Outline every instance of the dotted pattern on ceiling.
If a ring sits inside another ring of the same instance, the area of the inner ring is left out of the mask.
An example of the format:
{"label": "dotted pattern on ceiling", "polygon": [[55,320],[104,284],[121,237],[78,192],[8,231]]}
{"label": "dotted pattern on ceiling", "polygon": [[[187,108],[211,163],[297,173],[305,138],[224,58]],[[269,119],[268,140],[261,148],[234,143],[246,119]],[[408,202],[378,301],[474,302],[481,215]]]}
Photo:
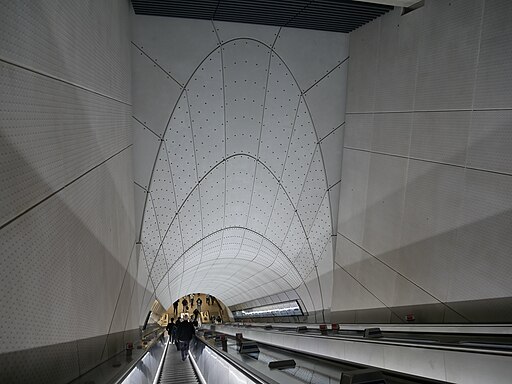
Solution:
{"label": "dotted pattern on ceiling", "polygon": [[165,16],[258,24],[321,30],[347,33],[367,23],[392,9],[392,6],[348,0],[296,0],[292,1],[270,0],[263,2],[248,0],[172,0],[156,2],[144,0],[132,0],[132,4],[136,14],[142,15]]}
{"label": "dotted pattern on ceiling", "polygon": [[[156,297],[167,308],[178,298],[191,292],[208,292],[218,297],[229,306],[286,291],[293,291],[306,283],[305,279],[312,276],[332,233],[328,182],[320,145],[311,114],[301,88],[289,67],[272,46],[252,37],[220,41],[192,72],[174,106],[169,106],[171,113],[157,153],[148,189],[140,235],[143,275],[147,277],[146,292],[142,301],[142,311]],[[335,69],[344,61],[342,57],[332,62]],[[223,32],[214,26],[211,32],[218,36]],[[326,88],[337,85],[318,82]],[[331,100],[339,104],[343,100]],[[277,29],[274,38],[279,38]]]}

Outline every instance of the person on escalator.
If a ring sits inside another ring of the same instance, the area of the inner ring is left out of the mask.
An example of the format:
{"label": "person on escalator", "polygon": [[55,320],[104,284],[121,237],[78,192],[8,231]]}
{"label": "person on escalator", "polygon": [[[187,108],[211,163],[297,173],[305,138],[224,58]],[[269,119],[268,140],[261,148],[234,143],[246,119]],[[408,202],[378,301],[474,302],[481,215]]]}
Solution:
{"label": "person on escalator", "polygon": [[197,321],[200,314],[200,312],[197,307],[193,312],[193,320],[196,321]]}
{"label": "person on escalator", "polygon": [[183,320],[180,324],[177,330],[177,337],[179,341],[181,353],[182,361],[185,361],[188,356],[189,350],[189,344],[195,334],[195,329],[193,325],[189,320],[188,314],[183,315]]}
{"label": "person on escalator", "polygon": [[174,331],[174,336],[173,341],[176,346],[176,348],[179,352],[180,349],[180,345],[178,337],[177,339],[177,334],[182,322],[180,318],[178,318],[175,324]]}
{"label": "person on escalator", "polygon": [[188,302],[186,298],[184,297],[182,301],[183,312],[188,312]]}
{"label": "person on escalator", "polygon": [[170,344],[174,343],[176,328],[176,326],[174,322],[174,318],[171,318],[171,321],[167,324],[166,329],[168,333]]}

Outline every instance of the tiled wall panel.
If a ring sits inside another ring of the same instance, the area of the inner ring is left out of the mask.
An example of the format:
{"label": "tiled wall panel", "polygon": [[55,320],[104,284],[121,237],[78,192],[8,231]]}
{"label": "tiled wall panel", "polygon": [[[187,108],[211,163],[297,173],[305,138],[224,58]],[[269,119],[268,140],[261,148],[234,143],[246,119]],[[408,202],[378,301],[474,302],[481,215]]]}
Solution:
{"label": "tiled wall panel", "polygon": [[417,64],[418,40],[420,34],[421,16],[416,12],[409,13],[398,19],[397,15],[402,11],[398,7],[391,13],[381,17],[380,36],[378,47],[378,69],[375,92],[375,110],[391,112],[413,109],[416,74],[411,68],[415,68]]}
{"label": "tiled wall panel", "polygon": [[345,147],[371,150],[374,118],[374,113],[362,114],[347,114],[346,119],[344,141],[344,145]]}
{"label": "tiled wall panel", "polygon": [[366,202],[363,243],[363,247],[375,255],[381,255],[387,252],[395,252],[399,247],[401,231],[400,226],[402,218],[404,190],[406,173],[407,161],[402,158],[387,156],[379,154],[372,154],[371,157],[366,198]]}
{"label": "tiled wall panel", "polygon": [[415,109],[423,110],[469,109],[472,105],[476,67],[478,52],[482,13],[484,2],[480,0],[465,1],[461,0],[455,0],[448,2],[442,2],[430,1],[421,9],[423,24],[418,44],[418,63],[416,76]]}
{"label": "tiled wall panel", "polygon": [[457,240],[457,258],[454,263],[465,268],[454,268],[449,296],[450,301],[461,301],[471,299],[483,299],[491,297],[506,297],[510,296],[512,265],[510,255],[512,247],[511,230],[512,208],[512,177],[505,175],[473,170],[467,170],[464,188],[464,203],[463,212],[459,221]]}
{"label": "tiled wall panel", "polygon": [[[2,321],[15,325],[23,333],[29,332],[29,336],[21,339],[16,338],[2,344],[3,351],[22,349],[74,340],[108,333],[130,254],[133,241],[127,234],[133,234],[133,224],[130,225],[133,203],[124,207],[122,194],[130,194],[132,189],[129,179],[124,179],[124,188],[118,191],[115,187],[114,181],[122,176],[131,159],[130,153],[126,151],[113,159],[110,168],[105,165],[96,169],[1,230],[0,234],[3,242],[1,277],[2,291],[13,293],[4,296],[3,301]],[[121,237],[111,236],[115,226],[119,226]],[[27,308],[31,308],[31,318],[20,314]],[[32,326],[34,322],[45,326],[44,330]],[[132,297],[126,293],[122,299],[129,301]],[[95,318],[94,322],[89,321],[91,315]]]}
{"label": "tiled wall panel", "polygon": [[467,153],[467,166],[490,171],[495,171],[505,173],[509,175],[512,174],[512,110],[502,110],[498,111],[481,111],[473,112],[472,116]]}
{"label": "tiled wall panel", "polygon": [[[411,136],[413,113],[383,113],[373,115],[373,130],[371,138],[372,142],[371,147],[372,151],[388,154],[406,156],[408,155]],[[356,115],[359,116],[363,116],[368,117],[368,115]]]}
{"label": "tiled wall panel", "polygon": [[130,24],[128,19],[130,4],[126,0],[104,1],[93,3],[77,0],[64,2],[24,1],[7,3],[2,11],[0,27],[0,58],[74,84],[127,103],[131,101],[130,46],[125,42],[130,33]]}
{"label": "tiled wall panel", "polygon": [[364,231],[364,227],[366,208],[366,201],[370,162],[371,154],[367,152],[345,149],[342,170],[343,179],[341,183],[340,202],[338,221],[338,232],[343,235],[348,237],[353,241],[362,245]]}
{"label": "tiled wall panel", "polygon": [[375,100],[375,85],[377,76],[378,62],[378,48],[381,17],[361,28],[359,28],[350,35],[350,45],[349,50],[350,56],[348,68],[347,101],[346,111],[351,113],[356,112],[369,112],[374,110]]}
{"label": "tiled wall panel", "polygon": [[399,259],[389,259],[395,268],[411,279],[438,299],[445,301],[449,287],[450,275],[459,268],[454,261],[457,256],[455,244],[457,233],[458,220],[461,213],[464,194],[464,170],[460,168],[411,160],[409,166],[403,218],[401,243]]}
{"label": "tiled wall panel", "polygon": [[[512,178],[512,154],[509,74],[510,62],[510,4],[503,1],[456,1],[442,2],[431,0],[421,7],[403,16],[397,9],[350,34],[350,52],[347,108],[339,212],[337,258],[343,263],[354,253],[343,244],[363,247],[357,252],[366,254],[345,265],[346,272],[357,273],[366,290],[352,289],[333,302],[332,311],[344,319],[376,321],[383,319],[378,310],[382,303],[368,304],[368,292],[382,298],[389,310],[389,321],[401,322],[406,309],[417,314],[417,322],[440,321],[493,321],[497,312],[509,319],[505,303],[512,294],[508,262],[512,247],[506,233],[510,233],[509,183]],[[385,289],[377,284],[384,274],[400,278],[389,278]],[[350,303],[355,312],[346,311],[342,303]],[[335,289],[342,284],[334,280]]]}
{"label": "tiled wall panel", "polygon": [[422,112],[414,113],[410,153],[411,157],[457,165],[464,165],[466,156],[468,136],[471,112],[466,111],[462,112]]}
{"label": "tiled wall panel", "polygon": [[7,366],[0,369],[1,382],[68,382],[121,349],[124,342],[123,330],[138,328],[140,306],[137,302],[141,288],[137,281],[137,251],[135,247],[135,233],[131,114],[130,3],[124,0],[94,2],[84,1],[49,2],[39,1],[23,1],[6,4],[0,16],[0,70],[2,117],[0,124],[0,171],[2,188],[0,210],[0,257],[1,321],[10,327],[9,333],[3,332],[0,353]]}
{"label": "tiled wall panel", "polygon": [[480,46],[480,52],[478,60],[477,77],[475,87],[474,104],[475,108],[483,109],[490,108],[512,108],[512,78],[510,74],[512,70],[512,50],[510,50],[510,42],[512,38],[512,26],[509,21],[512,16],[512,9],[506,0],[486,0],[482,23]]}
{"label": "tiled wall panel", "polygon": [[1,181],[3,186],[0,196],[0,223],[4,224],[43,199],[51,193],[61,188],[78,176],[98,165],[127,146],[131,143],[130,115],[130,106],[125,104],[30,71],[5,63],[0,64],[0,82],[2,90],[0,101],[5,109],[0,119],[1,128],[0,148],[2,155]]}

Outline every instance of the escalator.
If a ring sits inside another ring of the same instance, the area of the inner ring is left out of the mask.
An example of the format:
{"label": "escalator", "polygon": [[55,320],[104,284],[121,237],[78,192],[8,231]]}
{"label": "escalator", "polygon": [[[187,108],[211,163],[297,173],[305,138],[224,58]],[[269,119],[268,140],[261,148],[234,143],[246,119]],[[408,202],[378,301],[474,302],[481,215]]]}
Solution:
{"label": "escalator", "polygon": [[[324,358],[261,343],[256,343],[258,351],[254,353],[240,353],[236,340],[227,334],[227,351],[233,358],[238,360],[280,383],[325,384],[353,383],[402,384],[440,384],[441,381],[406,374],[399,372],[394,372],[371,366],[343,361],[336,361]],[[293,361],[292,365],[279,368],[270,368],[270,362]],[[361,382],[359,375],[366,376],[371,373],[376,376],[380,374],[381,378]],[[212,347],[219,344],[214,338],[209,338]],[[279,379],[275,374],[280,374]],[[357,381],[354,381],[357,373]],[[353,374],[354,379],[350,379]]]}
{"label": "escalator", "polygon": [[201,383],[195,371],[190,358],[184,361],[181,360],[181,355],[180,351],[177,351],[174,345],[169,343],[166,349],[161,369],[157,374],[157,383],[166,384],[192,384]]}

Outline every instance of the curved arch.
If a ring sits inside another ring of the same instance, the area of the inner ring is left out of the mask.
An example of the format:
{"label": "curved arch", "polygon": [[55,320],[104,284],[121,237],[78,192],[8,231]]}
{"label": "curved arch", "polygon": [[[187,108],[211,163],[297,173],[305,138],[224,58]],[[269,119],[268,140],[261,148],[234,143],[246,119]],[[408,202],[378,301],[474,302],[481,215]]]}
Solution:
{"label": "curved arch", "polygon": [[[234,41],[243,40],[247,40],[255,42],[268,48],[271,52],[275,54],[284,65],[292,77],[299,91],[301,91],[299,98],[302,98],[306,107],[311,120],[316,140],[316,145],[318,145],[322,160],[324,170],[326,185],[326,189],[328,189],[328,185],[325,170],[325,165],[322,153],[321,147],[319,144],[318,134],[310,111],[307,102],[295,76],[285,61],[273,47],[258,39],[246,37],[242,37],[238,38],[234,38],[221,43],[207,54],[196,67],[182,87],[181,91],[173,107],[165,128],[160,139],[160,143],[156,154],[148,184],[147,190],[150,191],[153,178],[154,171],[162,145],[164,141],[163,139],[167,133],[171,119],[182,96],[193,77],[205,61],[214,53],[218,50],[222,49],[223,46]],[[141,220],[141,230],[139,236],[139,242],[141,237],[142,227],[145,216],[145,208],[147,201],[147,196],[143,208],[143,214]],[[202,178],[208,174],[211,170],[210,169]],[[189,104],[187,96],[187,105]],[[187,197],[190,195],[190,192]]]}
{"label": "curved arch", "polygon": [[[158,159],[159,154],[162,149],[163,138],[167,133],[170,125],[170,121],[176,110],[176,108],[191,81],[196,73],[206,60],[213,54],[231,42],[241,40],[249,40],[268,48],[271,54],[275,54],[278,59],[282,62],[290,74],[300,93],[299,100],[303,100],[308,114],[310,118],[318,149],[322,160],[326,191],[328,191],[328,183],[323,154],[319,141],[317,130],[306,99],[293,72],[290,69],[286,62],[273,47],[258,39],[245,37],[240,37],[231,39],[221,43],[207,54],[195,68],[181,89],[181,91],[174,105],[161,138],[153,165],[147,190],[147,195],[151,193],[154,172]],[[224,158],[224,159],[216,164],[202,176],[189,192],[184,200],[177,209],[175,214],[161,239],[160,243],[156,251],[155,257],[148,272],[150,276],[156,260],[171,226],[179,213],[187,202],[194,191],[199,188],[202,181],[215,169],[224,162],[236,156],[246,156],[254,159],[256,163],[262,164],[277,182],[285,194],[299,220],[304,236],[308,245],[310,255],[314,264],[314,257],[312,249],[305,226],[298,212],[287,191],[281,183],[281,181],[267,165],[255,156],[247,154],[235,154]],[[146,213],[146,208],[148,196],[146,196],[141,221],[139,236],[139,242],[141,239]],[[315,265],[313,266],[317,274],[319,280],[318,271]],[[171,265],[166,273],[173,267]],[[190,106],[187,97],[187,105]],[[158,217],[155,218],[158,225]]]}
{"label": "curved arch", "polygon": [[[213,166],[206,174],[201,177],[199,181],[190,191],[187,195],[185,199],[178,208],[168,226],[156,251],[155,257],[149,270],[149,274],[151,275],[158,254],[163,245],[165,239],[172,225],[182,209],[185,205],[189,198],[199,185],[205,180],[208,175],[214,171],[217,167],[230,159],[238,156],[252,158],[256,162],[264,166],[267,170],[277,182],[279,187],[282,189],[286,196],[299,220],[300,224],[309,247],[310,253],[313,261],[314,261],[314,257],[304,225],[296,208],[288,193],[277,177],[267,165],[253,155],[249,154],[241,153],[237,153],[239,154],[234,154],[227,157]],[[148,194],[152,193],[149,190]],[[169,269],[173,267],[171,266]]]}
{"label": "curved arch", "polygon": [[[213,236],[218,233],[228,230],[233,229],[237,229],[250,232],[255,234],[267,241],[279,251],[285,258],[295,270],[297,274],[301,279],[303,283],[304,281],[302,277],[293,263],[280,247],[276,245],[273,241],[268,238],[260,233],[252,229],[244,227],[236,226],[230,226],[215,231],[205,236],[197,241],[184,251],[176,260],[173,265],[169,267],[164,276],[168,274],[171,269],[194,247],[198,244],[202,242],[206,239]],[[157,290],[164,278],[163,276],[155,287],[155,290]],[[289,286],[293,289],[296,289],[296,287]]]}

